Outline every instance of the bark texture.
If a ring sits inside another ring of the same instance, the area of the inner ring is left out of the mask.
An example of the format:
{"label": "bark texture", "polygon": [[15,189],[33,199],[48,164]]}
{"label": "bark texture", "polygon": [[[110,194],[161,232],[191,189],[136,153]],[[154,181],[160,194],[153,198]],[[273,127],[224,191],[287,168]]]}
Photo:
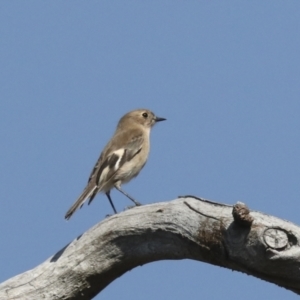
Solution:
{"label": "bark texture", "polygon": [[185,196],[169,202],[159,203],[137,207],[107,218],[84,233],[43,263],[35,268],[12,278],[0,284],[0,299],[10,300],[15,299],[29,300],[42,299],[91,299],[114,280],[135,267],[154,261],[169,259],[191,259],[205,262],[249,274],[286,288],[300,295],[300,228],[292,223],[258,212],[251,211],[242,203],[231,206],[213,202],[191,196]]}

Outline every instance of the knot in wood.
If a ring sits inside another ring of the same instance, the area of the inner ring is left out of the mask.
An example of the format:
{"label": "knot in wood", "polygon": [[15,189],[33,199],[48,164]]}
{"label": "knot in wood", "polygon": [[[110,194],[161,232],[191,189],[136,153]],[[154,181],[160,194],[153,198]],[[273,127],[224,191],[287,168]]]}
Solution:
{"label": "knot in wood", "polygon": [[267,245],[271,248],[279,250],[282,249],[286,247],[288,243],[288,238],[287,233],[283,230],[276,228],[268,228],[264,233],[264,240]]}
{"label": "knot in wood", "polygon": [[233,206],[232,214],[235,222],[242,226],[246,227],[250,227],[253,221],[253,217],[250,215],[250,211],[248,207],[243,203],[241,202],[236,202],[238,203]]}

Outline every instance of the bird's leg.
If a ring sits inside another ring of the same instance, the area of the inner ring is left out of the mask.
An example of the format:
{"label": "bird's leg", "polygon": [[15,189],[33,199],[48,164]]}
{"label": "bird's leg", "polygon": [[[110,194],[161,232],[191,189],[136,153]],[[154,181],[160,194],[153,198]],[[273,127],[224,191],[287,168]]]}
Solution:
{"label": "bird's leg", "polygon": [[106,192],[106,195],[115,213],[116,215],[117,213],[117,212],[114,205],[110,196],[110,191]]}
{"label": "bird's leg", "polygon": [[121,189],[119,186],[115,185],[115,188],[128,198],[135,203],[136,206],[141,206],[141,203],[138,202],[133,198]]}

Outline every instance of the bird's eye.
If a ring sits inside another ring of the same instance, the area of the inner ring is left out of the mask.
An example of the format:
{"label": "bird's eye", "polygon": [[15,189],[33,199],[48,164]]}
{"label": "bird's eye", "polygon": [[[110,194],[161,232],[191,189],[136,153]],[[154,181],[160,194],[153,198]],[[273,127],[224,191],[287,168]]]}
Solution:
{"label": "bird's eye", "polygon": [[147,116],[149,115],[145,112],[141,115],[145,118],[149,117]]}

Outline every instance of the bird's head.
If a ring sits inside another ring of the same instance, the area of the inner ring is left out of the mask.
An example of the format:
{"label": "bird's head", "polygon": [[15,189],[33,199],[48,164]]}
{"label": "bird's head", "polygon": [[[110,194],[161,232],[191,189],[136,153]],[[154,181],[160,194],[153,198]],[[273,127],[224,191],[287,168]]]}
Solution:
{"label": "bird's head", "polygon": [[146,128],[150,128],[152,127],[158,122],[166,120],[165,118],[158,117],[151,111],[147,109],[139,109],[130,112],[126,114],[120,119],[118,127],[122,124],[122,125],[128,122],[128,124],[139,124],[145,127]]}

